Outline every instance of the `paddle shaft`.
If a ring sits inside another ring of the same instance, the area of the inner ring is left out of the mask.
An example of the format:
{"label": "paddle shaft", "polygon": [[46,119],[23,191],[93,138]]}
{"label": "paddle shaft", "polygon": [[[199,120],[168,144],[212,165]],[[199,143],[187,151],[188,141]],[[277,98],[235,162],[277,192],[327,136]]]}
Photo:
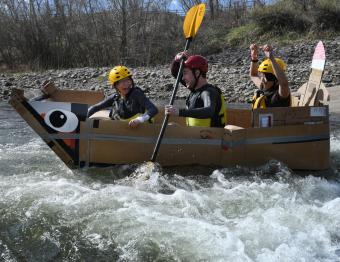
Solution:
{"label": "paddle shaft", "polygon": [[[170,115],[166,114],[163,121],[162,125],[161,130],[157,139],[157,140],[151,159],[152,162],[155,162],[159,149],[162,139],[164,135],[167,124],[168,124],[169,116]],[[182,74],[184,63],[184,57],[182,57],[181,60],[179,69],[176,80],[174,89],[173,90],[169,105],[173,105],[176,95],[179,84],[182,78]],[[187,51],[189,48],[190,43],[192,39],[193,38],[187,38],[184,51]]]}

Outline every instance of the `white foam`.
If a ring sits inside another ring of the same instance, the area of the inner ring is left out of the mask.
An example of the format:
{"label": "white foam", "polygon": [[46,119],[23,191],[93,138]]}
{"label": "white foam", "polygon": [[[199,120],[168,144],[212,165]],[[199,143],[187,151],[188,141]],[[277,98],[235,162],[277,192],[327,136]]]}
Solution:
{"label": "white foam", "polygon": [[[27,225],[39,219],[50,223],[51,231],[43,232],[42,237],[57,246],[72,244],[64,242],[58,234],[52,234],[53,230],[61,225],[80,234],[72,236],[72,241],[86,240],[86,243],[99,252],[115,248],[119,255],[119,260],[136,261],[155,260],[196,261],[340,261],[335,251],[339,249],[340,193],[339,183],[312,176],[299,177],[279,162],[271,162],[255,170],[245,168],[225,169],[216,170],[201,180],[181,174],[169,175],[160,169],[149,169],[144,166],[138,168],[132,177],[113,181],[96,178],[85,172],[71,173],[39,138],[33,138],[22,144],[9,144],[0,146],[0,158],[1,164],[0,177],[1,207],[6,208],[6,215],[3,219],[13,217],[21,223]],[[339,160],[340,144],[337,135],[331,135],[331,154]],[[75,243],[73,248],[74,252],[81,252]],[[53,222],[48,222],[49,217],[53,217]],[[167,194],[160,193],[165,189]],[[118,172],[115,168],[111,172]]]}

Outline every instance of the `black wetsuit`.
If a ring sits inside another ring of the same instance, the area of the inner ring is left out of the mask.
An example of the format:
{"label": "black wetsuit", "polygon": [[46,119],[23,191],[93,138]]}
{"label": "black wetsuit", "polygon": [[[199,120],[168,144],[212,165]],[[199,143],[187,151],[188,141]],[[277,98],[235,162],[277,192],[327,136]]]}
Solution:
{"label": "black wetsuit", "polygon": [[225,127],[221,120],[219,113],[221,109],[221,91],[217,87],[207,84],[198,89],[192,90],[186,100],[186,109],[179,109],[179,116],[186,117],[190,117],[199,119],[203,119],[210,118],[211,120],[211,127]]}
{"label": "black wetsuit", "polygon": [[[210,84],[206,84],[200,88],[192,90],[186,100],[186,104],[187,108],[179,110],[179,116],[184,117],[190,117],[200,119],[211,118],[211,127],[225,127],[221,120],[222,116],[218,116],[222,105],[221,98],[221,94],[222,94],[220,89]],[[179,62],[174,60],[171,65],[171,72],[174,77],[177,77],[178,72],[179,68]],[[186,86],[185,82],[181,78],[181,83]]]}
{"label": "black wetsuit", "polygon": [[143,114],[146,112],[151,118],[155,116],[158,112],[158,110],[154,104],[146,97],[144,93],[141,89],[137,87],[133,87],[124,99],[119,94],[113,94],[108,97],[104,100],[90,107],[88,111],[88,117],[98,111],[106,108],[111,107],[110,117],[114,119],[128,119],[132,117],[137,114]]}

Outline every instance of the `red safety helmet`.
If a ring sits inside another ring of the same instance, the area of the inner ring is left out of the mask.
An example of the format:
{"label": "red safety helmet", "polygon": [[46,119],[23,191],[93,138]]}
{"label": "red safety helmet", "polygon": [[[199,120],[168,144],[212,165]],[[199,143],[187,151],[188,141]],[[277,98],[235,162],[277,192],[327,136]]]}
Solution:
{"label": "red safety helmet", "polygon": [[192,69],[198,69],[203,73],[207,73],[208,71],[208,62],[203,56],[197,55],[191,55],[193,56],[189,56],[187,60],[184,63],[185,67]]}

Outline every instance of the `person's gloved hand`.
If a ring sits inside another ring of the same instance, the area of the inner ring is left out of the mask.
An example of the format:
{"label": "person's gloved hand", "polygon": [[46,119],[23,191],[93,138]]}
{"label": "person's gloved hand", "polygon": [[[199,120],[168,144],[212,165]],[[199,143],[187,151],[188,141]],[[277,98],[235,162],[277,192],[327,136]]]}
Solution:
{"label": "person's gloved hand", "polygon": [[176,62],[180,62],[181,59],[183,56],[185,61],[187,59],[189,55],[188,55],[187,51],[182,52],[178,53],[175,57],[175,60]]}
{"label": "person's gloved hand", "polygon": [[271,46],[267,44],[263,46],[262,49],[266,57],[270,59],[273,58],[273,50],[272,46]]}
{"label": "person's gloved hand", "polygon": [[129,126],[133,128],[138,126],[139,124],[143,122],[139,117],[136,118],[129,121]]}
{"label": "person's gloved hand", "polygon": [[258,49],[257,45],[253,43],[253,44],[250,45],[251,59],[253,60],[257,60],[258,58]]}
{"label": "person's gloved hand", "polygon": [[141,123],[148,121],[150,118],[150,116],[146,113],[138,117],[133,119],[129,122],[129,126],[133,128],[138,126]]}
{"label": "person's gloved hand", "polygon": [[176,106],[170,105],[166,105],[165,108],[165,114],[176,116],[180,115],[179,114],[179,110]]}

